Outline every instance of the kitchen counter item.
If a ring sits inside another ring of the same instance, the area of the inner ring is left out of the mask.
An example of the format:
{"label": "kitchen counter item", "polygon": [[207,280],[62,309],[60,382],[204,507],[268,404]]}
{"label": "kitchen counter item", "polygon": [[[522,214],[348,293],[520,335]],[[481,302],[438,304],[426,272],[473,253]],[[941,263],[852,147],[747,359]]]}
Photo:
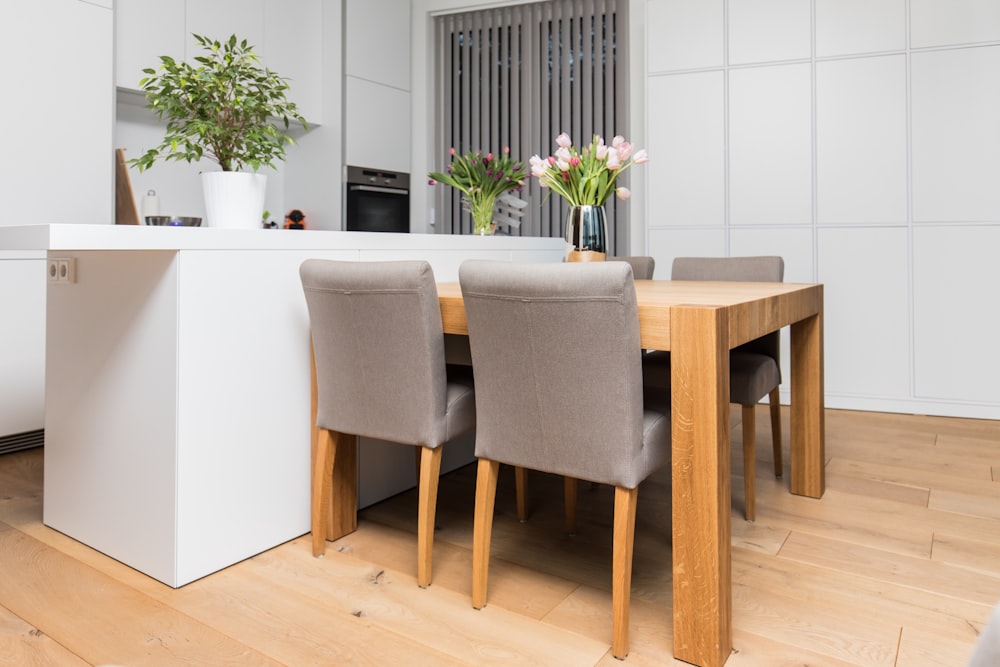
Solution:
{"label": "kitchen counter item", "polygon": [[201,226],[201,217],[165,216],[157,215],[155,216],[145,216],[145,221],[147,225],[160,226],[180,226],[197,227]]}

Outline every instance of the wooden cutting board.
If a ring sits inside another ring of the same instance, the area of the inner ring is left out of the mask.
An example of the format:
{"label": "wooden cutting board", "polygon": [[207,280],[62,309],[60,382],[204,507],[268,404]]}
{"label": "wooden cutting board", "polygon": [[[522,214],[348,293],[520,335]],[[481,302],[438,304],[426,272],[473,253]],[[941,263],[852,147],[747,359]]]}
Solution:
{"label": "wooden cutting board", "polygon": [[116,151],[115,220],[115,224],[124,224],[139,225],[138,213],[128,171],[128,166],[125,159],[125,149],[119,147]]}

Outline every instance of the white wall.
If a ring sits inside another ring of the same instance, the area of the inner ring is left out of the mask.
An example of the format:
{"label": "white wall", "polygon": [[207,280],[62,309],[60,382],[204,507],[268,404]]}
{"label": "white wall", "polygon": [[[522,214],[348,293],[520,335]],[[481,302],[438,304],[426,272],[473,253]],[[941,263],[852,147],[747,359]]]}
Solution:
{"label": "white wall", "polygon": [[993,0],[761,0],[757,2],[646,0],[646,75],[649,176],[646,246],[664,277],[675,255],[780,253],[786,258],[786,280],[823,282],[826,287],[826,383],[828,407],[1000,418],[1000,356],[991,350],[1000,321],[990,293],[1000,279],[995,253],[1000,244],[1000,48],[1000,5]]}
{"label": "white wall", "polygon": [[[636,0],[630,3],[632,141],[650,151],[647,168],[633,173],[631,252],[656,257],[659,277],[667,277],[674,256],[781,254],[786,259],[786,281],[825,283],[826,394],[828,407],[1000,419],[1000,356],[990,351],[1000,320],[990,289],[1000,283],[1000,265],[991,260],[1000,244],[1000,75],[1000,5],[994,0]],[[413,176],[429,171],[432,105],[431,21],[434,14],[497,3],[484,0],[413,0]],[[411,196],[415,222],[429,210],[431,198],[417,185]]]}

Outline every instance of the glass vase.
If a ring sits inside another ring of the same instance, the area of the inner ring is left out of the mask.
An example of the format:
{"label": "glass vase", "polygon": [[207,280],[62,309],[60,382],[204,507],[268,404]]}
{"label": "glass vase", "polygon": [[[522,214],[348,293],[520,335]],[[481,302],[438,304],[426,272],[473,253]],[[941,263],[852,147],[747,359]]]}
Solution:
{"label": "glass vase", "polygon": [[475,199],[471,200],[470,205],[473,222],[473,232],[477,235],[492,235],[495,228],[493,221],[493,216],[496,197],[480,197]]}
{"label": "glass vase", "polygon": [[566,223],[565,234],[566,241],[571,244],[572,248],[567,255],[567,261],[605,261],[607,252],[607,233],[606,212],[604,206],[588,206],[570,206]]}

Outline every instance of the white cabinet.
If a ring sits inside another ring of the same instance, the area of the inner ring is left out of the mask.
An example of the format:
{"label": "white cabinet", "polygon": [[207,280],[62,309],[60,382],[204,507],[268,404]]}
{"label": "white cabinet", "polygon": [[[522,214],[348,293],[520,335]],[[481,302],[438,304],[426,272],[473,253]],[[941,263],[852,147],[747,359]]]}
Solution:
{"label": "white cabinet", "polygon": [[345,73],[349,76],[363,79],[403,90],[410,90],[410,48],[411,38],[410,3],[403,0],[348,0],[345,4]]}
{"label": "white cabinet", "polygon": [[113,12],[107,8],[76,0],[36,0],[18,3],[4,3],[0,9],[0,60],[8,65],[4,72],[5,104],[0,105],[0,126],[6,127],[0,171],[4,211],[3,224],[62,222],[106,222],[112,219],[113,175],[114,166],[112,144],[114,90],[112,75]]}
{"label": "white cabinet", "polygon": [[264,63],[271,69],[289,79],[290,89],[288,97],[297,105],[301,114],[312,124],[324,123],[322,100],[323,82],[323,32],[321,0],[264,0],[264,33],[261,54]]}
{"label": "white cabinet", "polygon": [[0,301],[3,305],[4,326],[0,326],[0,437],[32,431],[44,428],[45,315],[46,260],[44,251],[15,253],[0,251]]}
{"label": "white cabinet", "polygon": [[193,33],[221,41],[235,33],[239,39],[245,39],[260,52],[263,42],[263,0],[186,0],[186,23],[185,27],[187,51],[186,58],[191,61],[201,50],[194,39]]}
{"label": "white cabinet", "polygon": [[410,171],[410,61],[410,4],[399,0],[348,0],[345,4],[344,40],[345,46],[345,154],[347,164],[406,172]]}
{"label": "white cabinet", "polygon": [[116,0],[116,83],[119,88],[137,90],[143,69],[158,67],[162,54],[189,61],[202,52],[192,34],[196,34],[222,41],[235,33],[239,39],[246,39],[255,49],[265,66],[290,80],[289,99],[298,105],[303,116],[313,123],[322,122],[322,0]]}
{"label": "white cabinet", "polygon": [[186,58],[185,19],[185,0],[118,0],[116,4],[115,46],[116,50],[116,85],[121,88],[137,90],[145,68],[157,68],[160,62],[160,56],[168,55],[176,59]]}

